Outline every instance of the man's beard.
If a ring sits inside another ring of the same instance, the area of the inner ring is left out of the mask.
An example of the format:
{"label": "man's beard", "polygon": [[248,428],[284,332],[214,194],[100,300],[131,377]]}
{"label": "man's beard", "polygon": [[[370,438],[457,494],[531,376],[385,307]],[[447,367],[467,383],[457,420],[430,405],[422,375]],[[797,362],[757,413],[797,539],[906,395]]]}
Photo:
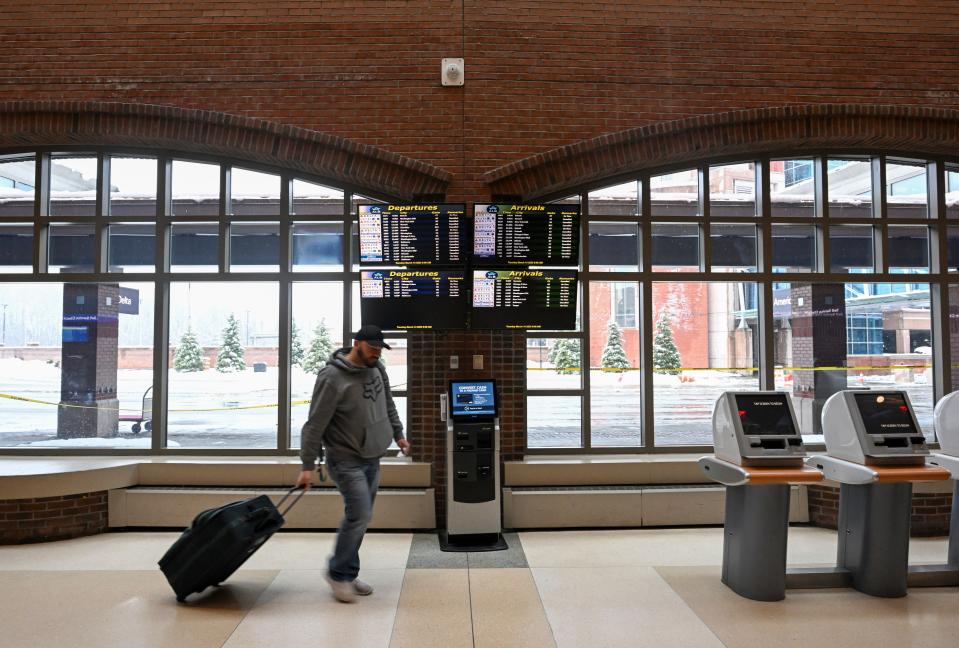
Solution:
{"label": "man's beard", "polygon": [[358,347],[357,352],[360,360],[368,367],[375,367],[379,359],[368,356],[363,352],[362,348]]}

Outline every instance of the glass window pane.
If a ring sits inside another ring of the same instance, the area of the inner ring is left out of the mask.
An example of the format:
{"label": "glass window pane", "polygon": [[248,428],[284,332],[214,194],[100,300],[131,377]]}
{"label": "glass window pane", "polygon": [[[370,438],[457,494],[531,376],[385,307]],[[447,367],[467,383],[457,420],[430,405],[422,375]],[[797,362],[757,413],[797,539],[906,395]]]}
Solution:
{"label": "glass window pane", "polygon": [[151,223],[119,223],[109,225],[109,272],[153,272],[155,267],[155,225]]}
{"label": "glass window pane", "polygon": [[173,160],[172,165],[172,179],[171,183],[172,205],[172,214],[179,216],[215,216],[219,214],[220,183],[220,165],[178,160]]}
{"label": "glass window pane", "polygon": [[150,441],[153,320],[153,284],[75,283],[0,284],[0,304],[3,321],[0,357],[0,392],[33,400],[29,401],[0,400],[0,447],[134,448],[149,449]]}
{"label": "glass window pane", "polygon": [[230,259],[230,270],[234,272],[275,272],[279,270],[279,223],[252,223],[244,222],[242,223],[233,223],[230,229],[231,254]]}
{"label": "glass window pane", "polygon": [[526,346],[527,389],[581,389],[582,360],[580,340],[571,338],[552,339],[548,338],[528,338]]}
{"label": "glass window pane", "polygon": [[95,257],[95,228],[92,224],[51,224],[49,231],[49,256],[48,260],[50,272],[93,272]]}
{"label": "glass window pane", "polygon": [[653,216],[692,216],[701,215],[702,211],[699,200],[699,173],[697,169],[688,170],[660,176],[650,177],[650,186],[651,208]]}
{"label": "glass window pane", "polygon": [[954,390],[959,384],[959,284],[950,284],[948,287],[949,309],[950,344],[952,361],[951,368],[951,379]]}
{"label": "glass window pane", "polygon": [[771,215],[775,217],[811,217],[815,215],[815,191],[814,168],[813,160],[807,159],[782,159],[770,161],[770,177],[769,181],[771,202]]}
{"label": "glass window pane", "polygon": [[593,446],[642,446],[642,426],[640,376],[640,338],[639,287],[638,282],[590,282],[590,329],[589,352],[591,415],[591,438]]}
{"label": "glass window pane", "polygon": [[710,214],[712,218],[734,216],[756,216],[756,179],[755,166],[753,162],[735,164],[710,167],[709,174]]}
{"label": "glass window pane", "polygon": [[[318,371],[322,368],[333,351],[350,343],[343,340],[343,282],[311,282],[307,283],[294,283],[292,287],[292,306],[293,328],[291,355],[292,364],[291,377],[291,447],[296,448],[300,447],[301,429],[308,416],[309,404]],[[391,368],[388,374],[394,390],[394,374]],[[389,364],[394,354],[390,352]]]}
{"label": "glass window pane", "polygon": [[722,272],[757,272],[757,228],[753,225],[729,224],[713,224],[710,228],[711,252],[711,267],[713,271]]}
{"label": "glass window pane", "polygon": [[527,448],[582,448],[581,435],[581,398],[577,396],[527,396]]}
{"label": "glass window pane", "polygon": [[154,217],[157,212],[157,160],[149,158],[113,157],[110,162],[110,215],[115,216],[137,216]]}
{"label": "glass window pane", "polygon": [[293,271],[300,272],[339,271],[343,269],[343,252],[342,248],[343,232],[343,224],[338,222],[316,223],[296,222],[291,226],[292,242],[292,255]]}
{"label": "glass window pane", "polygon": [[199,448],[276,448],[278,382],[277,363],[279,292],[277,283],[227,282],[172,282],[170,289],[170,345],[173,349],[169,371],[168,420],[168,438],[171,445]]}
{"label": "glass window pane", "polygon": [[49,209],[50,216],[94,216],[96,209],[97,169],[97,157],[91,156],[53,155],[51,161],[51,181]]}
{"label": "glass window pane", "polygon": [[929,273],[929,231],[927,226],[899,226],[889,225],[889,248],[888,253],[889,271],[895,273]]}
{"label": "glass window pane", "polygon": [[959,170],[955,169],[946,169],[946,185],[945,189],[946,209],[946,216],[949,218],[959,218]]}
{"label": "glass window pane", "polygon": [[654,223],[652,227],[652,242],[651,259],[652,271],[658,271],[695,272],[699,271],[700,231],[698,224]]}
{"label": "glass window pane", "polygon": [[230,213],[234,215],[269,216],[279,215],[281,211],[280,197],[281,187],[281,178],[277,175],[258,172],[234,167],[231,171],[231,206]]}
{"label": "glass window pane", "polygon": [[928,200],[926,168],[924,164],[886,162],[886,188],[887,216],[891,218],[926,218],[928,214],[927,204]]}
{"label": "glass window pane", "polygon": [[785,225],[773,224],[772,229],[772,260],[773,272],[813,272],[816,267],[816,234],[815,227],[811,225]]}
{"label": "glass window pane", "polygon": [[625,183],[592,191],[588,195],[589,216],[640,216],[642,211],[642,186],[640,180],[634,180]]}
{"label": "glass window pane", "polygon": [[17,224],[0,223],[0,273],[29,273],[33,271],[33,225],[25,223]]}
{"label": "glass window pane", "polygon": [[28,156],[0,156],[0,217],[9,216],[33,216],[35,193],[34,187],[35,181],[35,160],[33,155]]}
{"label": "glass window pane", "polygon": [[614,272],[619,271],[639,271],[639,226],[634,223],[607,223],[591,222],[588,224],[590,271]]}
{"label": "glass window pane", "polygon": [[948,248],[947,256],[948,272],[959,272],[959,227],[948,227],[947,250]]}
{"label": "glass window pane", "polygon": [[829,227],[830,245],[830,268],[832,272],[869,273],[873,272],[874,254],[873,227],[869,226],[848,225],[850,226],[833,226]]}
{"label": "glass window pane", "polygon": [[872,207],[872,166],[869,160],[861,160],[828,159],[827,164],[828,198],[828,215],[833,218],[848,218],[852,217],[865,218],[873,216]]}
{"label": "glass window pane", "polygon": [[293,180],[293,213],[299,216],[333,216],[342,217],[344,213],[344,194],[341,190],[299,180]]}
{"label": "glass window pane", "polygon": [[219,251],[218,247],[219,229],[217,223],[174,223],[171,227],[171,272],[217,272],[219,268]]}
{"label": "glass window pane", "polygon": [[654,414],[656,443],[660,445],[712,445],[711,415],[714,402],[726,390],[757,390],[759,385],[758,357],[757,284],[750,282],[658,282],[653,284],[653,302]]}
{"label": "glass window pane", "polygon": [[927,437],[932,438],[933,384],[932,328],[928,284],[872,284],[862,283],[828,284],[794,283],[784,285],[777,290],[774,314],[774,348],[776,389],[792,393],[794,409],[807,442],[822,442],[821,413],[826,400],[836,392],[851,388],[901,389],[908,392],[919,423]]}

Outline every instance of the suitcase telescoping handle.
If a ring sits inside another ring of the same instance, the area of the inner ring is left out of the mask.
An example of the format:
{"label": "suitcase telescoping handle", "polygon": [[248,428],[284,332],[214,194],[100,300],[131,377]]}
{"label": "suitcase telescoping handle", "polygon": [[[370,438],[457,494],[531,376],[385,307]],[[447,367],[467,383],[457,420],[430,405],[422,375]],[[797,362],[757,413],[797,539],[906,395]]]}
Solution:
{"label": "suitcase telescoping handle", "polygon": [[277,503],[276,508],[279,510],[287,499],[296,491],[300,491],[299,495],[295,498],[292,501],[286,508],[287,509],[281,511],[281,515],[285,517],[292,508],[303,496],[306,492],[305,488],[301,486],[295,486],[289,490],[285,496]]}

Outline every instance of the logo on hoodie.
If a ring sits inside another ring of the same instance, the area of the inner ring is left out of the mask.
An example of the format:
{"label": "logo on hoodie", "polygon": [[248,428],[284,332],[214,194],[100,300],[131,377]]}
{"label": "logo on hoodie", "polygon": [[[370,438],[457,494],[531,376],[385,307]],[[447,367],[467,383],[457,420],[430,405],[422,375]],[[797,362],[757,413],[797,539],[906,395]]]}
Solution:
{"label": "logo on hoodie", "polygon": [[378,398],[379,394],[383,391],[383,384],[381,378],[377,375],[375,375],[363,385],[363,396],[365,399],[369,399],[375,402]]}

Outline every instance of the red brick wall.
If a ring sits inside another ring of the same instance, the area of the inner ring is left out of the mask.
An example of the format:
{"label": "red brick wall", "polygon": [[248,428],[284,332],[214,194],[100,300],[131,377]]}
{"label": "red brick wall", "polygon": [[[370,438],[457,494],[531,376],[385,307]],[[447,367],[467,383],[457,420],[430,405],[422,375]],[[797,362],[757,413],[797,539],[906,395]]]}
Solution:
{"label": "red brick wall", "polygon": [[91,493],[43,498],[8,500],[0,500],[0,545],[60,540],[101,533],[108,528],[107,491]]}
{"label": "red brick wall", "polygon": [[[948,535],[950,528],[952,493],[914,493],[912,502],[911,535],[917,537]],[[839,505],[839,489],[835,487],[818,485],[808,487],[808,494],[810,521],[813,525],[833,529],[837,529]]]}
{"label": "red brick wall", "polygon": [[[69,4],[50,0],[8,4],[0,10],[0,54],[6,69],[0,100],[94,100],[161,104],[231,113],[322,131],[428,162],[455,174],[450,199],[483,198],[488,189],[480,176],[492,168],[578,140],[664,121],[735,110],[811,103],[878,104],[959,108],[959,67],[942,64],[956,55],[959,16],[949,3],[808,2],[801,5],[756,0],[732,3],[626,1],[592,3],[423,0],[284,0],[265,4],[238,0],[108,2]],[[466,86],[446,89],[438,83],[441,57],[466,57]]]}

